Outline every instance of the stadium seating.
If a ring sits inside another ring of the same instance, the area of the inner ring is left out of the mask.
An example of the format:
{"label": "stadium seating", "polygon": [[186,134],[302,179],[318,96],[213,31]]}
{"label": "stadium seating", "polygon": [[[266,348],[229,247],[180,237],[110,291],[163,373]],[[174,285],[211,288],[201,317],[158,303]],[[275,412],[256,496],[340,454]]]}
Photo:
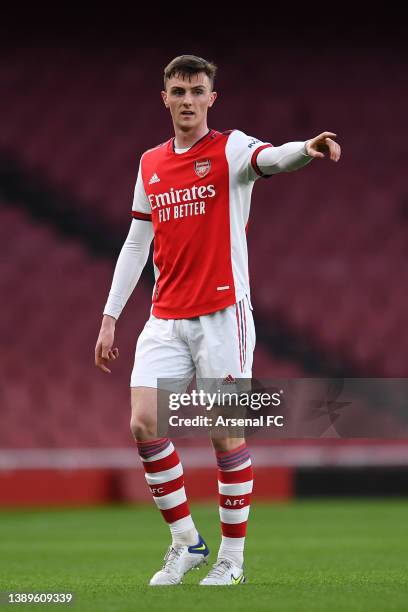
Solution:
{"label": "stadium seating", "polygon": [[7,253],[7,265],[3,262],[0,273],[0,285],[3,298],[1,327],[2,341],[1,395],[2,415],[2,426],[0,430],[0,446],[4,448],[37,446],[46,447],[94,445],[105,444],[114,446],[126,442],[128,415],[128,372],[137,333],[142,327],[149,310],[149,294],[142,288],[138,291],[137,304],[133,303],[130,314],[134,335],[118,333],[118,341],[123,358],[111,378],[105,377],[93,366],[93,352],[104,303],[112,272],[112,263],[97,259],[91,255],[78,243],[70,242],[43,224],[36,222],[18,207],[5,207],[3,202],[0,211],[0,236]]}

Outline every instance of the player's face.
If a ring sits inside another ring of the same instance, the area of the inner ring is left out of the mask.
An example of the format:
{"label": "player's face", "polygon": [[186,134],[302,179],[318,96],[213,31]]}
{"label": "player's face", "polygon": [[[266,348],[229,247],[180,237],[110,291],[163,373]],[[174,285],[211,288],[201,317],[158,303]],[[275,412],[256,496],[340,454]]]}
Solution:
{"label": "player's face", "polygon": [[200,126],[206,122],[208,109],[212,106],[217,96],[216,92],[212,91],[211,82],[206,73],[200,73],[184,78],[180,75],[176,75],[167,81],[166,91],[162,91],[162,97],[165,105],[170,111],[175,126],[183,130],[187,131]]}

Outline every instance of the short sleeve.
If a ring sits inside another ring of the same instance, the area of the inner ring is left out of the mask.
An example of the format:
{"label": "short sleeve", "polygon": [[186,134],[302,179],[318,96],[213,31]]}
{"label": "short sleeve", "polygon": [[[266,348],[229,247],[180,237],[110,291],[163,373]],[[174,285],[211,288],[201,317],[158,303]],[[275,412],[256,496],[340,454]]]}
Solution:
{"label": "short sleeve", "polygon": [[248,135],[241,131],[237,130],[233,130],[229,136],[226,148],[227,157],[230,168],[237,173],[240,181],[248,183],[257,179],[257,178],[267,176],[262,173],[257,164],[257,156],[263,149],[274,146],[271,143],[265,142]]}
{"label": "short sleeve", "polygon": [[141,170],[141,163],[140,163],[135,187],[134,194],[132,209],[132,218],[148,221],[152,220],[151,210],[151,206],[146,194],[143,182]]}

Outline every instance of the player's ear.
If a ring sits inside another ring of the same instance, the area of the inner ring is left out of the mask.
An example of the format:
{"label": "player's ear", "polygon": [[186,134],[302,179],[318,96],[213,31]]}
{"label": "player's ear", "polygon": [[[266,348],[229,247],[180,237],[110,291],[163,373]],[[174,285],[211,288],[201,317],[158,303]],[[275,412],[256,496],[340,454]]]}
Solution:
{"label": "player's ear", "polygon": [[165,91],[161,91],[161,95],[164,103],[167,109],[169,106],[167,100],[167,92]]}
{"label": "player's ear", "polygon": [[217,92],[214,91],[210,93],[209,105],[207,106],[211,107],[214,103],[217,97]]}

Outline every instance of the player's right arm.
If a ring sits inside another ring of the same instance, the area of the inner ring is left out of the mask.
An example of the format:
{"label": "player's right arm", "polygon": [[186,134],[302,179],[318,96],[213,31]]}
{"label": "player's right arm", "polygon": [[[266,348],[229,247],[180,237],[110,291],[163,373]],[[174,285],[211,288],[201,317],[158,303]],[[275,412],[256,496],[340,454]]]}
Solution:
{"label": "player's right arm", "polygon": [[132,209],[133,218],[128,235],[123,245],[117,261],[107,302],[104,309],[101,327],[95,348],[95,365],[103,371],[110,374],[108,363],[115,360],[119,355],[118,349],[113,347],[116,322],[136,285],[146,264],[150,249],[151,242],[153,238],[150,204],[146,196],[139,167]]}

